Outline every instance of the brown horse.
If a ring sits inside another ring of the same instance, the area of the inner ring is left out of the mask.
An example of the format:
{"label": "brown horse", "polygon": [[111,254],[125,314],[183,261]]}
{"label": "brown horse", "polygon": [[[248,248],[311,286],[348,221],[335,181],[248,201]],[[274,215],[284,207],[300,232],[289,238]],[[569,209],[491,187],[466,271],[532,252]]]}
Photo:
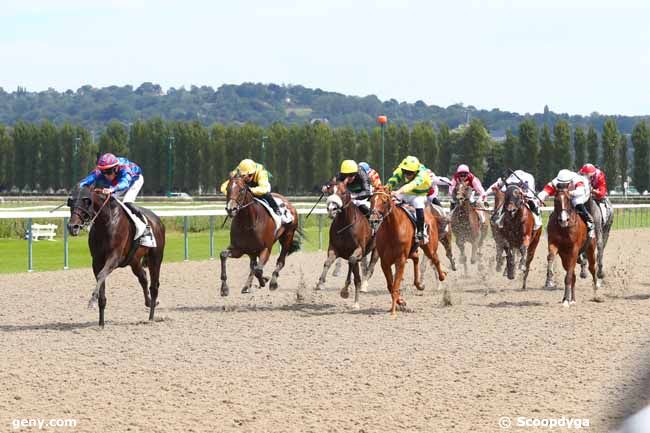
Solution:
{"label": "brown horse", "polygon": [[[405,269],[406,261],[410,258],[414,264],[414,285],[419,290],[424,290],[424,286],[420,278],[419,265],[418,245],[415,241],[415,228],[405,210],[395,204],[389,192],[384,188],[378,188],[371,197],[371,213],[370,222],[376,233],[375,237],[377,249],[392,301],[390,312],[392,316],[396,316],[396,309],[398,305],[403,307],[407,304],[400,295],[400,287]],[[441,285],[447,275],[441,267],[437,252],[438,242],[438,231],[433,227],[436,222],[429,206],[425,210],[425,222],[428,226],[429,243],[419,246],[436,267]],[[396,269],[394,277],[391,269],[394,264]]]}
{"label": "brown horse", "polygon": [[519,269],[524,272],[522,289],[526,289],[526,282],[530,269],[530,265],[534,257],[535,251],[540,239],[542,230],[541,227],[534,231],[535,222],[532,212],[526,204],[526,196],[523,190],[517,185],[509,185],[505,194],[504,205],[503,228],[502,233],[506,241],[507,271],[507,275],[509,279],[515,279],[515,249],[519,250],[521,254]]}
{"label": "brown horse", "polygon": [[[138,208],[147,219],[156,243],[156,247],[150,248],[139,246],[134,239],[135,227],[126,212],[118,202],[110,196],[102,195],[98,191],[86,187],[80,189],[76,197],[68,199],[71,215],[68,225],[68,231],[73,236],[77,236],[82,228],[91,226],[88,241],[92,259],[93,271],[97,282],[89,303],[89,307],[99,304],[99,326],[104,327],[104,316],[106,304],[105,282],[109,274],[118,267],[130,266],[134,275],[136,275],[143,290],[145,304],[149,309],[149,320],[153,320],[158,297],[160,269],[163,257],[165,242],[165,228],[159,218],[152,212],[143,208]],[[148,267],[152,284],[148,287],[147,274],[143,267]]]}
{"label": "brown horse", "polygon": [[[505,257],[504,253],[507,245],[503,234],[503,230],[491,218],[490,225],[492,234],[495,241],[496,251],[496,271],[501,272],[505,261]],[[495,198],[494,205],[493,217],[500,211],[505,199],[505,193],[499,189],[494,194]]]}
{"label": "brown horse", "polygon": [[[323,290],[327,273],[333,262],[339,257],[347,259],[349,266],[345,287],[340,292],[342,298],[347,298],[349,294],[348,290],[351,280],[352,274],[354,275],[355,291],[354,309],[359,309],[359,291],[367,291],[367,281],[372,275],[378,257],[375,247],[375,242],[370,224],[360,209],[354,204],[351,194],[347,189],[345,183],[339,181],[333,189],[333,193],[327,200],[327,206],[328,216],[333,220],[330,226],[328,256],[323,266],[323,270],[317,286],[317,290]],[[363,260],[363,282],[360,272],[359,262]],[[364,260],[371,251],[372,255],[370,265]]]}
{"label": "brown horse", "polygon": [[575,295],[575,284],[576,280],[575,269],[580,253],[585,251],[589,264],[589,270],[592,275],[594,295],[594,300],[599,300],[597,293],[600,283],[596,275],[596,240],[588,237],[588,231],[585,223],[572,206],[568,189],[557,189],[554,202],[554,212],[550,215],[547,230],[548,234],[547,281],[547,287],[552,280],[552,265],[555,255],[559,253],[564,268],[566,272],[563,305],[568,306],[576,302]]}
{"label": "brown horse", "polygon": [[229,292],[227,281],[226,262],[229,257],[238,258],[245,254],[250,257],[250,273],[241,293],[250,293],[253,277],[257,277],[260,287],[264,287],[269,278],[263,276],[263,269],[270,256],[274,244],[280,239],[281,249],[269,286],[270,291],[278,288],[277,280],[280,271],[284,266],[286,256],[299,250],[302,237],[302,232],[298,224],[298,216],[295,209],[286,198],[273,192],[273,196],[280,198],[293,217],[293,221],[289,224],[284,224],[276,231],[276,224],[266,208],[255,199],[251,191],[239,175],[232,175],[229,180],[226,191],[227,197],[226,209],[229,217],[233,217],[230,233],[230,245],[220,254],[221,264],[221,296],[228,296]]}
{"label": "brown horse", "polygon": [[464,267],[465,274],[468,274],[467,258],[465,254],[464,247],[464,243],[471,243],[472,247],[471,259],[471,263],[474,264],[478,262],[479,270],[483,269],[480,261],[481,251],[480,251],[488,230],[487,222],[481,222],[478,212],[486,212],[486,210],[478,210],[471,204],[470,199],[472,189],[464,183],[460,183],[456,188],[455,195],[457,205],[451,215],[451,225],[453,234],[456,239],[456,243],[461,253],[460,260]]}

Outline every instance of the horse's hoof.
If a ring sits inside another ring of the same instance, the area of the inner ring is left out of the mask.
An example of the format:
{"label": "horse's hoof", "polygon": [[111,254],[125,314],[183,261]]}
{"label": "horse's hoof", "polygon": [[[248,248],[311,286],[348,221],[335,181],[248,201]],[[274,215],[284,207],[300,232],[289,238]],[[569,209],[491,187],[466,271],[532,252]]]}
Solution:
{"label": "horse's hoof", "polygon": [[97,307],[98,301],[97,297],[94,293],[89,300],[87,308],[90,309],[94,309]]}
{"label": "horse's hoof", "polygon": [[269,286],[269,290],[273,291],[278,289],[278,285],[277,281],[271,281],[270,285]]}
{"label": "horse's hoof", "polygon": [[544,286],[545,289],[554,289],[556,287],[554,282],[552,281],[546,281],[545,285]]}
{"label": "horse's hoof", "polygon": [[319,291],[324,290],[324,284],[320,283],[318,283],[314,288],[313,290],[315,291]]}
{"label": "horse's hoof", "polygon": [[221,287],[220,293],[222,297],[225,297],[229,295],[229,289],[228,285],[224,281]]}
{"label": "horse's hoof", "polygon": [[421,292],[425,290],[425,285],[423,284],[415,284],[416,289]]}
{"label": "horse's hoof", "polygon": [[575,299],[574,301],[573,299],[571,302],[570,300],[570,305],[575,305],[576,303]]}
{"label": "horse's hoof", "polygon": [[606,278],[605,277],[605,274],[603,270],[598,270],[597,273],[597,278],[602,279]]}
{"label": "horse's hoof", "polygon": [[457,269],[456,264],[452,262],[451,267],[452,271],[456,271]]}
{"label": "horse's hoof", "polygon": [[360,310],[360,306],[359,303],[354,303],[353,305],[353,309],[356,310]]}
{"label": "horse's hoof", "polygon": [[581,271],[580,274],[580,278],[585,279],[586,279],[588,275],[586,271]]}
{"label": "horse's hoof", "polygon": [[570,304],[569,305],[569,301],[565,300],[562,303],[563,307],[564,307],[568,308]]}
{"label": "horse's hoof", "polygon": [[360,292],[365,293],[369,292],[368,291],[368,284],[367,280],[363,280],[361,284],[360,291]]}
{"label": "horse's hoof", "polygon": [[349,291],[346,289],[342,289],[340,293],[341,298],[346,299],[349,297]]}
{"label": "horse's hoof", "polygon": [[605,302],[603,298],[599,296],[594,296],[592,299],[593,302],[597,303],[601,303]]}

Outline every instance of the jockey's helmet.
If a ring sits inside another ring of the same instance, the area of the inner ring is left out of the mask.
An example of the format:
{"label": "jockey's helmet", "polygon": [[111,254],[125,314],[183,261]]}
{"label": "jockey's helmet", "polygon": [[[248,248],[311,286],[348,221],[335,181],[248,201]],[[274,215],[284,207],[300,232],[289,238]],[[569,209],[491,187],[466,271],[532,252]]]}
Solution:
{"label": "jockey's helmet", "polygon": [[579,173],[585,175],[591,175],[595,173],[596,172],[596,168],[593,164],[587,163],[588,164],[584,164],[580,170]]}
{"label": "jockey's helmet", "polygon": [[239,174],[244,176],[246,175],[250,175],[255,173],[257,168],[257,165],[253,160],[249,159],[243,159],[239,164],[236,170],[240,173]]}
{"label": "jockey's helmet", "polygon": [[344,160],[341,164],[340,169],[340,173],[346,175],[357,174],[358,172],[358,167],[357,163],[353,160]]}
{"label": "jockey's helmet", "polygon": [[119,165],[119,161],[115,155],[111,153],[107,153],[102,155],[99,159],[97,163],[97,168],[101,171],[105,171],[116,167]]}
{"label": "jockey's helmet", "polygon": [[457,169],[456,172],[457,174],[464,173],[468,173],[470,172],[469,167],[465,164],[460,164]]}
{"label": "jockey's helmet", "polygon": [[414,172],[418,170],[420,166],[420,162],[418,158],[414,156],[408,156],[400,163],[399,168],[405,171]]}
{"label": "jockey's helmet", "polygon": [[567,169],[564,169],[560,170],[557,176],[557,181],[560,183],[568,183],[572,181],[574,176],[573,172]]}

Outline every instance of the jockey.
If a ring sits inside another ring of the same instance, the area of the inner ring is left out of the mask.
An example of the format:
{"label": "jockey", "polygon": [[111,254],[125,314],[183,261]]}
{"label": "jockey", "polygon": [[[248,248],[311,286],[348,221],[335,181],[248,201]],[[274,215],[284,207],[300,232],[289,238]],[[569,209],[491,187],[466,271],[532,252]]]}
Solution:
{"label": "jockey", "polygon": [[427,169],[427,173],[431,180],[431,186],[427,194],[427,201],[432,204],[442,207],[442,205],[438,198],[439,189],[438,186],[451,186],[451,181],[447,177],[437,176],[431,169]]}
{"label": "jockey", "polygon": [[115,198],[120,199],[127,214],[134,223],[136,230],[134,239],[139,240],[140,245],[148,247],[154,246],[152,234],[141,213],[133,204],[144,183],[141,168],[136,164],[123,157],[117,157],[109,152],[99,158],[96,168],[78,184],[80,188],[90,185],[101,187],[103,194],[112,194]]}
{"label": "jockey", "polygon": [[[336,183],[343,182],[351,193],[351,197],[353,202],[368,218],[370,214],[370,209],[368,199],[372,194],[369,176],[365,170],[353,160],[344,160],[341,164],[339,173],[335,178]],[[321,191],[325,192],[328,188],[328,185],[324,185]]]}
{"label": "jockey", "polygon": [[370,181],[372,188],[375,189],[382,186],[382,182],[380,176],[375,169],[371,168],[367,162],[359,162],[359,167],[365,171]]}
{"label": "jockey", "polygon": [[579,174],[587,178],[590,182],[592,197],[600,209],[603,216],[611,213],[611,206],[607,197],[607,188],[605,175],[600,169],[589,163],[587,163],[580,169]]}
{"label": "jockey", "polygon": [[[279,208],[277,203],[271,193],[271,185],[269,181],[269,174],[263,165],[257,163],[251,159],[243,159],[233,172],[239,174],[249,188],[254,197],[265,201],[273,211],[280,219],[283,224],[292,223],[292,217],[290,213],[282,213]],[[226,194],[226,189],[229,181],[227,180],[222,184],[220,189],[222,193]]]}
{"label": "jockey", "polygon": [[431,186],[431,178],[427,173],[427,169],[415,156],[407,156],[394,171],[392,177],[387,181],[387,185],[391,190],[399,184],[403,185],[396,191],[392,191],[391,195],[395,196],[400,200],[413,206],[416,211],[416,225],[417,231],[416,236],[416,240],[426,243],[424,227],[424,211],[426,203],[426,197]]}
{"label": "jockey", "polygon": [[[542,224],[541,216],[539,208],[536,202],[537,200],[535,193],[535,180],[533,175],[522,170],[516,170],[503,181],[503,176],[488,188],[489,193],[500,191],[505,192],[508,185],[516,185],[520,186],[525,195],[528,207],[533,212],[535,223],[534,230],[537,230]],[[496,212],[493,219],[499,228],[503,228],[503,220],[504,210],[502,205]]]}
{"label": "jockey", "polygon": [[[457,169],[451,180],[450,192],[451,200],[451,212],[455,209],[457,203],[455,195],[456,186],[463,183],[470,187],[479,195],[479,199],[477,202],[476,207],[480,209],[485,209],[487,206],[487,195],[480,180],[475,175],[470,172],[469,167],[465,164],[460,164]],[[481,222],[486,221],[482,211],[478,212]]]}
{"label": "jockey", "polygon": [[593,219],[585,207],[585,203],[589,202],[590,194],[590,190],[588,182],[584,177],[570,170],[562,169],[554,179],[546,185],[542,191],[538,194],[538,198],[542,203],[547,197],[555,195],[558,185],[569,186],[572,204],[587,226],[588,230],[588,235],[591,239],[595,237]]}

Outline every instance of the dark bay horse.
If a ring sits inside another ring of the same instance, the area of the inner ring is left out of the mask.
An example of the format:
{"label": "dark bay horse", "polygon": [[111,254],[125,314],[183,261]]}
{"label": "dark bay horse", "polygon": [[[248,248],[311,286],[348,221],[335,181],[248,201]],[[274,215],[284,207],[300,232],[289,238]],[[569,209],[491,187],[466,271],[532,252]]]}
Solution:
{"label": "dark bay horse", "polygon": [[[376,233],[375,237],[377,251],[380,257],[382,270],[385,276],[388,290],[392,300],[390,312],[392,316],[396,316],[396,309],[398,305],[403,307],[407,304],[400,295],[400,287],[405,269],[406,261],[410,258],[414,265],[414,285],[419,290],[425,290],[420,277],[418,247],[415,241],[415,228],[405,210],[401,207],[396,205],[389,192],[384,188],[378,188],[371,197],[371,214],[370,221]],[[440,284],[445,280],[446,274],[441,267],[437,252],[438,244],[438,231],[434,226],[436,222],[430,207],[425,207],[425,222],[428,226],[429,243],[419,246],[433,263],[437,271]],[[391,269],[395,264],[395,275]]]}
{"label": "dark bay horse", "polygon": [[565,289],[563,301],[564,307],[576,302],[575,293],[575,284],[576,280],[575,269],[580,253],[584,251],[589,263],[589,270],[592,275],[594,295],[594,300],[600,300],[597,295],[597,291],[600,286],[600,282],[596,275],[596,240],[588,237],[588,231],[585,223],[572,206],[568,189],[558,189],[555,196],[553,213],[550,215],[547,227],[548,237],[547,278],[546,286],[552,286],[552,264],[556,254],[560,255],[565,272]]}
{"label": "dark bay horse", "polygon": [[542,228],[534,229],[535,222],[532,212],[526,204],[526,196],[524,191],[517,185],[509,185],[505,194],[503,207],[504,207],[503,227],[502,234],[506,242],[507,272],[508,279],[514,279],[515,275],[515,252],[517,248],[521,254],[519,269],[524,272],[522,289],[526,289],[526,282],[530,269],[530,265],[534,257],[535,251],[541,237]]}
{"label": "dark bay horse", "polygon": [[[496,251],[496,271],[501,273],[505,260],[505,256],[504,254],[507,246],[503,231],[492,219],[491,217],[490,224],[492,234],[495,241]],[[494,193],[495,199],[494,204],[493,217],[499,212],[503,205],[505,198],[505,193],[499,189]]]}
{"label": "dark bay horse", "polygon": [[299,250],[302,237],[302,232],[299,227],[297,212],[287,199],[279,194],[273,193],[274,197],[280,198],[293,217],[293,221],[289,224],[284,224],[276,231],[276,224],[266,208],[255,199],[252,193],[241,177],[237,175],[232,175],[229,180],[226,191],[227,197],[226,209],[229,216],[233,218],[230,231],[230,245],[220,254],[221,264],[221,296],[228,296],[229,292],[227,281],[226,262],[229,257],[239,258],[243,255],[248,255],[250,259],[250,273],[241,293],[250,293],[253,277],[257,277],[260,287],[264,287],[269,278],[263,276],[263,269],[271,254],[273,246],[279,239],[281,246],[281,250],[269,286],[270,291],[278,288],[277,280],[280,270],[284,267],[286,256]]}
{"label": "dark bay horse", "polygon": [[[354,275],[355,293],[354,309],[359,309],[359,291],[367,291],[367,281],[372,275],[378,257],[375,247],[375,242],[370,224],[361,210],[354,204],[351,194],[347,189],[345,183],[339,182],[334,187],[331,194],[327,200],[327,206],[328,216],[333,220],[330,226],[328,253],[317,287],[320,291],[324,287],[326,275],[333,262],[340,257],[348,261],[349,267],[345,285],[339,294],[346,299],[349,295],[348,289],[352,275]],[[359,262],[363,260],[363,276],[361,276]],[[369,253],[372,253],[370,265],[365,260]]]}
{"label": "dark bay horse", "polygon": [[[110,196],[103,195],[87,187],[79,190],[75,198],[68,199],[71,215],[68,225],[69,234],[76,237],[82,228],[90,226],[88,242],[92,258],[92,266],[97,283],[90,300],[89,307],[98,302],[99,308],[99,326],[104,327],[104,311],[106,306],[105,283],[109,274],[118,267],[131,266],[132,272],[136,275],[143,290],[145,303],[149,310],[149,320],[153,320],[159,289],[159,279],[165,244],[165,229],[160,219],[148,209],[138,208],[147,219],[156,243],[156,247],[150,248],[140,246],[134,241],[135,227],[126,212],[118,202]],[[145,268],[148,267],[151,281],[149,288]]]}
{"label": "dark bay horse", "polygon": [[461,253],[460,260],[464,267],[465,274],[468,273],[467,259],[464,248],[465,243],[470,243],[472,247],[471,259],[471,263],[475,264],[478,260],[479,270],[483,269],[480,261],[481,255],[481,249],[488,230],[487,222],[482,223],[478,213],[486,210],[478,210],[471,204],[470,199],[472,191],[470,187],[461,182],[456,188],[455,197],[457,202],[457,206],[451,214],[451,225],[453,234],[456,239],[456,243]]}

